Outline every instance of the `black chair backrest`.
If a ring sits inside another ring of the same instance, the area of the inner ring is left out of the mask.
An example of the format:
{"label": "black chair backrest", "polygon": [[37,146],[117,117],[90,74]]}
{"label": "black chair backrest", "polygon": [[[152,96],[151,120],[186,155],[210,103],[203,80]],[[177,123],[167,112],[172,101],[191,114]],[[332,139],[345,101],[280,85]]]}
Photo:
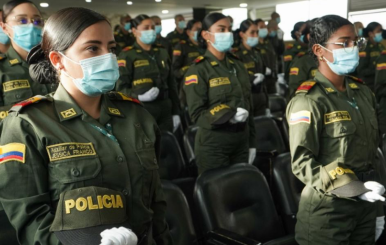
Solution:
{"label": "black chair backrest", "polygon": [[379,147],[377,153],[376,157],[375,166],[377,176],[377,180],[379,180],[382,185],[386,186],[386,161],[385,156],[381,149]]}
{"label": "black chair backrest", "polygon": [[0,244],[3,245],[17,245],[19,244],[17,238],[15,229],[14,229],[9,221],[7,216],[4,210],[0,210]]}
{"label": "black chair backrest", "polygon": [[161,137],[160,161],[159,165],[160,167],[159,171],[160,177],[162,179],[172,180],[182,176],[184,173],[186,167],[185,162],[183,158],[181,150],[177,141],[175,137],[172,133],[168,132],[162,132]]}
{"label": "black chair backrest", "polygon": [[194,161],[195,157],[194,150],[195,142],[195,138],[198,128],[198,126],[190,126],[186,131],[184,137],[184,146],[187,157],[189,161],[190,162]]}
{"label": "black chair backrest", "polygon": [[276,123],[273,119],[265,116],[254,117],[255,126],[256,130],[257,146],[257,150],[264,151],[271,151],[276,150],[280,154],[288,151],[287,149],[279,128]]}
{"label": "black chair backrest", "polygon": [[189,245],[195,244],[196,236],[188,203],[183,193],[179,187],[169,181],[162,180],[162,186],[165,198],[167,205],[166,216],[166,220],[169,226],[170,232],[174,242],[174,244]]}
{"label": "black chair backrest", "polygon": [[202,223],[204,231],[207,232],[221,228],[255,240],[264,242],[285,235],[284,230],[277,212],[267,183],[262,173],[256,167],[246,164],[238,164],[223,168],[216,169],[205,172],[198,177],[196,184],[194,196],[195,201]]}
{"label": "black chair backrest", "polygon": [[274,117],[283,117],[285,113],[287,104],[286,100],[283,96],[276,94],[271,94],[273,95],[269,95],[269,105],[271,113]]}

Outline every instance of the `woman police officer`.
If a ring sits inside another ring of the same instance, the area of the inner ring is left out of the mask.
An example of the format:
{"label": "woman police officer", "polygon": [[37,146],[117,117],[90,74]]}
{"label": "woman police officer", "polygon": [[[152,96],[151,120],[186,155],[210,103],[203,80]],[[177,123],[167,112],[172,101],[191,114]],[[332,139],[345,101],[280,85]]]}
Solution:
{"label": "woman police officer", "polygon": [[172,244],[167,225],[164,219],[166,205],[163,196],[158,171],[157,157],[159,152],[159,130],[152,116],[144,109],[139,101],[117,92],[111,92],[119,75],[117,59],[114,53],[116,45],[111,26],[105,17],[91,10],[80,8],[66,8],[52,15],[48,20],[44,30],[42,43],[31,51],[28,59],[35,77],[39,78],[39,82],[61,83],[53,96],[37,96],[19,103],[11,108],[9,116],[1,123],[0,190],[0,199],[8,217],[18,233],[18,239],[21,244],[59,244],[57,237],[49,231],[53,221],[60,194],[70,190],[91,186],[108,188],[120,192],[128,204],[127,213],[128,218],[122,226],[133,230],[143,244]]}
{"label": "woman police officer", "polygon": [[195,151],[199,173],[219,167],[242,162],[253,162],[256,153],[255,144],[255,131],[253,119],[251,92],[249,77],[243,63],[234,56],[227,52],[231,49],[233,42],[233,36],[229,19],[221,13],[211,13],[203,19],[202,30],[198,33],[200,44],[208,47],[204,56],[198,57],[186,73],[183,88],[186,94],[188,108],[192,121],[199,127],[195,143]]}
{"label": "woman police officer", "polygon": [[356,78],[345,75],[354,71],[359,61],[359,49],[362,45],[358,38],[353,25],[347,20],[341,17],[333,15],[327,15],[316,20],[311,28],[309,44],[312,49],[312,55],[319,63],[314,81],[306,81],[298,88],[295,96],[290,102],[287,108],[287,116],[289,123],[292,166],[293,173],[306,185],[302,193],[297,216],[296,233],[296,239],[299,244],[374,244],[377,220],[377,236],[383,227],[384,217],[376,211],[381,209],[381,203],[375,201],[384,201],[383,193],[385,189],[383,185],[378,183],[381,179],[375,165],[375,158],[379,141],[377,119],[375,110],[376,104],[374,96],[368,87]]}

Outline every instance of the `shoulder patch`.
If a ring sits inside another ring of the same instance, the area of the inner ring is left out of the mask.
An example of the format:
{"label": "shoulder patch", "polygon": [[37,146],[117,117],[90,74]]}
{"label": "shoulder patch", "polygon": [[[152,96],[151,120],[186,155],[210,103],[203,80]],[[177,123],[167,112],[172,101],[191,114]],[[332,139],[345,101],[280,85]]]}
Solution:
{"label": "shoulder patch", "polygon": [[381,55],[386,55],[386,50],[383,50],[381,53]]}
{"label": "shoulder patch", "polygon": [[20,112],[23,108],[28,106],[29,105],[36,103],[40,102],[38,101],[43,101],[47,100],[52,101],[52,99],[44,96],[38,95],[36,96],[35,96],[26,100],[20,102],[14,105],[10,110],[10,112]]}
{"label": "shoulder patch", "polygon": [[128,46],[124,48],[123,47],[122,51],[128,51],[133,49],[133,46]]}
{"label": "shoulder patch", "polygon": [[292,44],[288,44],[286,47],[287,50],[293,48],[294,45]]}
{"label": "shoulder patch", "polygon": [[359,53],[359,57],[363,58],[367,56],[367,53],[364,51],[360,52]]}
{"label": "shoulder patch", "polygon": [[121,67],[126,67],[126,60],[122,59],[123,60],[118,60],[118,66]]}
{"label": "shoulder patch", "polygon": [[130,101],[140,105],[142,105],[142,104],[139,100],[124,94],[125,93],[117,92],[110,92],[109,91],[108,96],[111,100],[113,100]]}
{"label": "shoulder patch", "polygon": [[349,77],[355,81],[360,83],[363,84],[364,84],[364,81],[361,79],[354,76],[347,76]]}
{"label": "shoulder patch", "polygon": [[297,57],[301,57],[305,55],[305,52],[299,52],[297,55]]}
{"label": "shoulder patch", "polygon": [[297,88],[296,93],[308,93],[311,88],[317,83],[314,81],[308,81],[304,82]]}
{"label": "shoulder patch", "polygon": [[186,41],[185,40],[181,40],[180,43],[182,44],[186,44]]}
{"label": "shoulder patch", "polygon": [[234,53],[238,52],[239,48],[235,47],[236,48],[232,48],[231,51],[233,53]]}
{"label": "shoulder patch", "polygon": [[292,61],[292,55],[287,55],[283,57],[285,63],[286,62]]}
{"label": "shoulder patch", "polygon": [[194,61],[194,63],[198,64],[199,63],[205,59],[205,57],[204,56],[201,56],[197,57]]}
{"label": "shoulder patch", "polygon": [[386,63],[381,63],[377,64],[377,65],[376,69],[379,70],[386,70]]}
{"label": "shoulder patch", "polygon": [[9,143],[9,144],[1,146],[0,147],[0,164],[3,164],[9,161],[16,161],[24,164],[25,162],[26,145],[21,143]]}

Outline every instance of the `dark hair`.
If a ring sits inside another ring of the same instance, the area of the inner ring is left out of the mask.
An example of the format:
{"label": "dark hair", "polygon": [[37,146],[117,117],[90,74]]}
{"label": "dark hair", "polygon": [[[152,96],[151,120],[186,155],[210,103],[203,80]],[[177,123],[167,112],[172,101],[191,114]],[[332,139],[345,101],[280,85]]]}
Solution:
{"label": "dark hair", "polygon": [[296,31],[297,33],[300,29],[306,22],[300,21],[302,22],[297,22],[294,26],[292,31],[291,32],[291,37],[295,40],[297,40]]}
{"label": "dark hair", "polygon": [[52,15],[46,22],[43,33],[42,42],[31,50],[28,55],[27,61],[30,65],[29,70],[31,78],[36,82],[45,83],[53,83],[58,81],[56,69],[52,65],[49,59],[49,55],[51,51],[57,51],[64,52],[73,45],[73,44],[85,29],[92,25],[102,21],[105,21],[110,24],[106,18],[100,14],[89,9],[72,7],[70,8],[66,8],[59,11]]}
{"label": "dark hair", "polygon": [[352,25],[352,23],[346,19],[342,17],[335,15],[327,15],[317,19],[313,24],[310,29],[310,41],[309,39],[310,55],[316,60],[317,60],[317,56],[313,53],[312,49],[313,45],[317,44],[324,45],[324,43],[328,41],[328,40],[337,30],[343,26],[348,25]]}
{"label": "dark hair", "polygon": [[183,17],[183,15],[182,14],[178,14],[174,16],[175,21],[178,17]]}
{"label": "dark hair", "polygon": [[252,25],[256,25],[256,23],[254,23],[251,19],[247,19],[243,21],[240,25],[239,32],[241,32],[245,33]]}
{"label": "dark hair", "polygon": [[302,31],[302,35],[304,35],[304,43],[308,44],[309,42],[308,35],[310,32],[310,30],[312,26],[314,23],[318,18],[315,18],[306,22],[306,28]]}
{"label": "dark hair", "polygon": [[373,32],[378,26],[381,26],[381,24],[377,22],[373,22],[369,23],[366,27],[367,28],[363,28],[363,36],[365,37],[369,37],[369,32]]}
{"label": "dark hair", "polygon": [[227,18],[226,16],[220,13],[218,13],[214,12],[216,13],[211,13],[205,16],[205,17],[202,22],[202,28],[199,32],[198,30],[198,41],[200,45],[202,48],[206,48],[207,46],[206,39],[205,41],[201,35],[201,33],[204,31],[208,31],[212,25],[219,21],[220,20]]}
{"label": "dark hair", "polygon": [[137,28],[142,22],[143,21],[151,18],[147,15],[142,14],[140,15],[139,15],[135,18],[131,20],[132,26],[133,28],[137,29]]}
{"label": "dark hair", "polygon": [[257,26],[260,22],[264,22],[264,20],[260,18],[258,20],[257,18],[254,22]]}
{"label": "dark hair", "polygon": [[26,0],[13,0],[8,2],[3,5],[3,17],[2,22],[6,22],[5,21],[8,16],[13,10],[16,7],[21,4],[25,3],[29,3],[36,7],[39,11],[40,13],[40,11],[37,7],[32,1]]}
{"label": "dark hair", "polygon": [[201,22],[198,20],[195,19],[188,21],[187,26],[185,29],[185,32],[187,30],[191,30],[196,23]]}

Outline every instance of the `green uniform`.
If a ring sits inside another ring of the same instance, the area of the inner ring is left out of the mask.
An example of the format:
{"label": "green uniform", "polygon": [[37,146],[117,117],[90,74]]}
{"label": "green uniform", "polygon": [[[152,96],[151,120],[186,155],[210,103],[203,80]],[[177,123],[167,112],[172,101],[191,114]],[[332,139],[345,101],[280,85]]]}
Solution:
{"label": "green uniform", "polygon": [[[186,96],[190,116],[192,120],[199,128],[195,141],[195,152],[199,173],[215,168],[248,161],[248,149],[256,147],[255,138],[255,130],[253,118],[253,111],[251,97],[251,88],[248,74],[243,63],[231,54],[227,54],[228,56],[220,62],[210,51],[206,51],[205,55],[197,58],[194,65],[189,68],[185,76],[184,89]],[[246,122],[233,124],[229,122],[236,112],[238,107],[248,110],[249,116]]]}
{"label": "green uniform", "polygon": [[310,80],[314,78],[317,70],[317,65],[314,59],[308,54],[303,52],[299,52],[293,61],[289,70],[289,98],[292,98],[295,94],[296,89],[304,82],[308,80]]}
{"label": "green uniform", "polygon": [[259,42],[257,46],[258,50],[259,49],[266,67],[270,68],[272,72],[272,74],[268,76],[266,76],[265,82],[267,87],[267,91],[269,94],[273,94],[277,92],[276,90],[277,74],[278,74],[277,69],[277,57],[274,48],[268,39],[267,39],[263,41],[265,42]]}
{"label": "green uniform", "polygon": [[182,33],[180,33],[176,30],[175,30],[171,32],[165,37],[169,40],[169,41],[172,46],[172,50],[176,44],[177,44],[182,40],[188,41],[189,39],[189,38],[185,32],[184,30]]}
{"label": "green uniform", "polygon": [[162,244],[173,244],[164,218],[166,206],[163,196],[158,171],[158,161],[160,132],[153,118],[136,100],[119,93],[113,92],[102,96],[100,118],[95,120],[80,108],[61,84],[53,97],[32,98],[13,107],[8,117],[0,124],[1,136],[0,144],[2,154],[0,168],[0,199],[7,215],[18,234],[18,238],[21,244],[59,244],[55,234],[48,231],[53,222],[60,195],[64,191],[90,186],[104,187],[123,193],[128,204],[126,211],[129,218],[125,226],[132,229],[140,238],[147,234],[149,238],[145,245]]}
{"label": "green uniform", "polygon": [[161,36],[157,36],[155,43],[154,43],[156,46],[163,47],[166,49],[170,57],[172,57],[172,47],[169,41],[165,38]]}
{"label": "green uniform", "polygon": [[29,66],[17,53],[11,45],[6,54],[0,55],[0,79],[1,85],[0,108],[0,120],[4,119],[8,114],[8,110],[16,103],[27,99],[35,95],[45,95],[52,92],[56,90],[57,85],[49,84],[47,85],[34,82],[31,78],[29,74]]}
{"label": "green uniform", "polygon": [[154,47],[149,51],[144,51],[136,42],[134,46],[124,49],[119,56],[118,62],[120,67],[120,78],[117,82],[115,90],[135,96],[143,94],[153,87],[157,87],[160,91],[157,99],[151,102],[144,102],[145,107],[153,116],[156,120],[161,130],[173,131],[172,115],[179,115],[179,102],[176,84],[172,73],[171,64],[169,56],[164,48]]}
{"label": "green uniform", "polygon": [[289,74],[292,62],[293,62],[298,53],[303,52],[307,52],[308,47],[306,46],[302,46],[300,41],[295,41],[294,44],[291,44],[287,45],[286,50],[285,50],[283,55],[284,65],[284,77],[287,83],[289,83]]}
{"label": "green uniform", "polygon": [[133,45],[135,41],[135,38],[133,34],[129,32],[126,33],[126,34],[121,31],[123,30],[119,30],[119,31],[114,33],[114,36],[115,40],[121,49],[125,48],[125,47]]}
{"label": "green uniform", "polygon": [[365,81],[368,86],[373,90],[374,90],[374,85],[376,66],[376,61],[379,56],[384,48],[382,44],[380,43],[373,45],[375,44],[368,43],[364,51],[359,52],[360,60],[359,59],[359,64],[354,74]]}
{"label": "green uniform", "polygon": [[[379,141],[375,98],[369,88],[355,77],[345,77],[346,92],[340,92],[321,73],[316,72],[315,81],[306,81],[298,88],[296,96],[291,100],[287,108],[287,116],[289,123],[290,143],[293,173],[306,185],[302,193],[297,216],[296,233],[296,240],[300,245],[309,244],[316,245],[323,244],[375,244],[375,221],[380,204],[363,201],[353,196],[349,198],[331,194],[338,188],[349,185],[351,180],[368,181],[363,177],[374,169],[375,158]],[[372,172],[377,175],[377,171]]]}
{"label": "green uniform", "polygon": [[376,64],[375,86],[375,92],[377,99],[378,104],[379,102],[379,124],[381,132],[384,134],[386,133],[386,50],[382,51],[381,56],[377,59]]}
{"label": "green uniform", "polygon": [[252,92],[253,106],[253,116],[265,115],[266,111],[268,107],[269,100],[266,86],[264,81],[259,84],[255,85],[254,86],[253,82],[256,77],[254,75],[257,73],[265,74],[265,66],[260,52],[257,48],[253,48],[248,51],[242,43],[239,48],[233,49],[233,53],[243,62],[247,70],[249,75]]}

